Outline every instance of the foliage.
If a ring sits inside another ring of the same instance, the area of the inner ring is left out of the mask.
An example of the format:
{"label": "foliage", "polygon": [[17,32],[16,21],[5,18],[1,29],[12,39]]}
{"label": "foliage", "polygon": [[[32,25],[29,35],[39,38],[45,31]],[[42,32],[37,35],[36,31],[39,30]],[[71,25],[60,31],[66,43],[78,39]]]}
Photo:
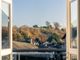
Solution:
{"label": "foliage", "polygon": [[22,37],[21,33],[18,33],[16,34],[17,38],[18,41],[22,41],[23,37]]}
{"label": "foliage", "polygon": [[[39,27],[37,26],[39,25],[33,25],[33,27],[29,27],[29,26],[24,25],[20,27],[14,26],[13,27],[13,40],[20,41],[25,41],[23,40],[27,41],[28,40],[33,39],[34,42],[37,40],[37,42],[42,43],[46,42],[44,41],[49,41],[51,43],[57,43],[57,44],[61,43],[60,39],[61,39],[60,35],[62,34],[60,32],[62,31],[59,29],[54,29],[54,28],[52,25],[51,26],[49,21],[46,21],[46,25],[48,26],[41,26]],[[7,29],[9,28],[4,27],[3,31],[3,35],[6,35],[7,31],[8,33]],[[59,24],[57,23],[53,24],[55,25],[55,27],[59,28]],[[35,28],[34,27],[38,27],[37,29]],[[57,33],[56,34],[56,32],[57,32]],[[37,38],[38,38],[39,39],[37,39]]]}
{"label": "foliage", "polygon": [[38,25],[33,25],[34,28],[38,28]]}
{"label": "foliage", "polygon": [[53,25],[54,23],[55,29],[59,29],[60,25],[58,22],[54,22]]}
{"label": "foliage", "polygon": [[48,37],[47,41],[53,44],[60,44],[61,43],[60,39],[60,35],[59,37],[56,33],[54,33]]}

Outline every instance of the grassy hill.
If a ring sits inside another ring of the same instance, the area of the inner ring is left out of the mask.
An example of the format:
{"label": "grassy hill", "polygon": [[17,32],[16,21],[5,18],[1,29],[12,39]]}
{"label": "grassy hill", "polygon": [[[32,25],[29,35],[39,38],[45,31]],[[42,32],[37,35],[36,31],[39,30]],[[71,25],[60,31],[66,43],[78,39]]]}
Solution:
{"label": "grassy hill", "polygon": [[34,43],[34,41],[37,37],[41,42],[45,42],[49,37],[51,35],[55,33],[56,34],[60,37],[60,39],[64,36],[65,32],[65,31],[58,29],[53,28],[55,27],[50,28],[38,27],[38,28],[26,26],[25,25],[18,28],[17,27],[13,27],[13,40],[16,41],[22,41],[24,39],[28,40],[26,39],[32,39]]}
{"label": "grassy hill", "polygon": [[[56,28],[50,25],[49,26],[40,26],[39,28],[36,24],[35,26],[31,27],[25,25],[22,26],[21,27],[13,26],[13,47],[15,47],[15,48],[23,48],[24,49],[24,48],[38,48],[38,46],[34,45],[34,43],[39,45],[39,44],[42,44],[46,42],[51,43],[51,44],[56,44],[57,43],[57,44],[63,43],[64,41],[63,38],[65,34],[65,29],[61,29],[56,27]],[[3,27],[3,39],[5,35],[7,35],[8,34],[8,28],[7,27]],[[32,42],[33,44],[30,43]],[[38,44],[38,43],[40,43]]]}

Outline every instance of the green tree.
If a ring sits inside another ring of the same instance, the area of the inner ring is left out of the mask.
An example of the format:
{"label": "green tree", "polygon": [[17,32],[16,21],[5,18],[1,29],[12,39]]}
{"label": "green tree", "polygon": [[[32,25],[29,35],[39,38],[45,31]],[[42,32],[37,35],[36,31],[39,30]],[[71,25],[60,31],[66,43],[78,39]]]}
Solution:
{"label": "green tree", "polygon": [[22,37],[21,33],[18,32],[16,35],[18,37],[16,39],[19,41],[23,41],[23,37]]}
{"label": "green tree", "polygon": [[38,25],[33,25],[34,28],[38,28]]}
{"label": "green tree", "polygon": [[51,34],[48,38],[47,41],[54,44],[61,44],[60,37],[61,36],[59,36],[55,33]]}

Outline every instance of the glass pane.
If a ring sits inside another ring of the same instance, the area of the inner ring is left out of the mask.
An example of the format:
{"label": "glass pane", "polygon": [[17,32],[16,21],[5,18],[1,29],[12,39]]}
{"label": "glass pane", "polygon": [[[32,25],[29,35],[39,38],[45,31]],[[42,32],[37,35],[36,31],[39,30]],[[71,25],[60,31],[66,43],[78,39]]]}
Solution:
{"label": "glass pane", "polygon": [[77,55],[71,55],[71,60],[77,60]]}
{"label": "glass pane", "polygon": [[2,56],[2,60],[10,60],[10,55],[6,55],[8,56]]}
{"label": "glass pane", "polygon": [[5,2],[2,2],[2,48],[9,48],[9,4]]}
{"label": "glass pane", "polygon": [[71,4],[71,47],[73,48],[77,48],[77,1],[75,0],[76,1],[72,1]]}

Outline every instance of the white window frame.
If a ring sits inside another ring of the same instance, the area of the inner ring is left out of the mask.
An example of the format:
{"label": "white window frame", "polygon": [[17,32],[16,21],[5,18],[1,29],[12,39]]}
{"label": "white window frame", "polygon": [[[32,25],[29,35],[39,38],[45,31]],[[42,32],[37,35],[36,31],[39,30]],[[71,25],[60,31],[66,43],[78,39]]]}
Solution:
{"label": "white window frame", "polygon": [[[12,60],[12,0],[0,0],[0,60],[2,60],[2,56],[5,56],[10,55],[10,60]],[[9,6],[10,10],[10,15],[9,13],[10,17],[10,29],[11,27],[10,31],[10,35],[11,35],[9,39],[10,39],[10,48],[4,49],[2,49],[2,42],[1,44],[2,40],[2,37],[1,39],[2,35],[2,31],[1,33],[2,29],[2,15],[1,10],[2,12],[1,8],[2,10],[2,1],[4,1],[10,4],[10,8]]]}
{"label": "white window frame", "polygon": [[77,55],[77,60],[80,60],[80,0],[77,0],[77,19],[78,17],[77,22],[77,48],[71,48],[71,44],[70,46],[71,42],[70,39],[71,41],[71,0],[66,0],[67,4],[66,7],[67,5],[66,9],[67,7],[67,22],[66,35],[67,33],[66,40],[66,60],[71,60],[70,54],[71,55],[72,54]]}

